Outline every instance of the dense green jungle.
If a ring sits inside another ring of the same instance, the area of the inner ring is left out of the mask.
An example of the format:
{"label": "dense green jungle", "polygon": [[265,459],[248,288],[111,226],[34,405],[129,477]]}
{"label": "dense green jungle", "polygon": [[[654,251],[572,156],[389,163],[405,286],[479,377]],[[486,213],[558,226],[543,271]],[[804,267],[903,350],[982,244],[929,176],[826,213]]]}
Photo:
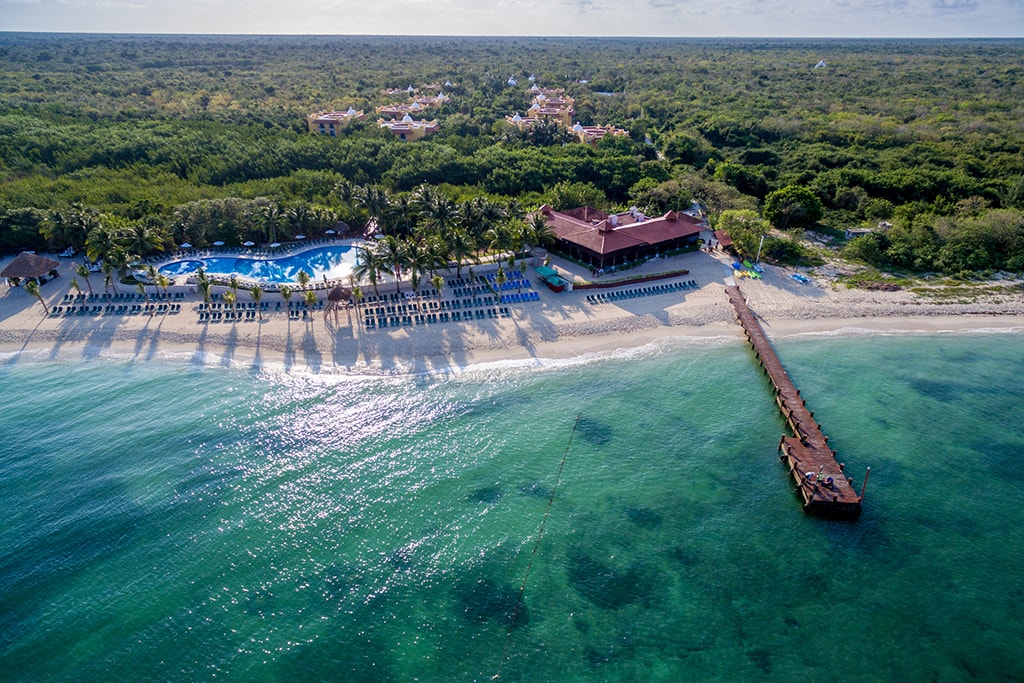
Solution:
{"label": "dense green jungle", "polygon": [[[343,221],[357,233],[372,220],[383,230],[409,240],[428,235],[449,242],[448,254],[467,254],[541,238],[531,233],[528,212],[545,202],[558,209],[586,204],[614,211],[635,206],[652,215],[700,202],[715,225],[729,230],[745,254],[767,233],[764,257],[781,263],[813,263],[829,252],[889,273],[962,275],[1024,271],[1024,40],[822,40],[100,35],[0,33],[0,250],[84,248],[92,256],[144,257],[188,244],[268,242],[302,233],[317,235]],[[595,148],[571,140],[563,126],[538,126],[523,133],[504,119],[531,106],[530,76],[543,88],[563,88],[575,101],[576,121],[626,128],[630,137],[606,137]],[[375,107],[406,99],[384,91],[410,87],[451,98],[435,111],[440,132],[423,140],[405,143],[377,125]],[[368,112],[334,138],[307,132],[308,113],[351,108]],[[866,236],[846,239],[850,228],[873,228]]]}

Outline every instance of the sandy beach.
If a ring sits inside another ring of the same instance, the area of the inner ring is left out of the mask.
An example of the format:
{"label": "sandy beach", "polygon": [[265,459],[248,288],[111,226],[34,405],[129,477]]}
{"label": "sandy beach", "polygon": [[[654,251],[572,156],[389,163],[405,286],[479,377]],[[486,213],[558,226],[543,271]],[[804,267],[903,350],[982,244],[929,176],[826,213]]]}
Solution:
{"label": "sandy beach", "polygon": [[[686,269],[690,274],[657,283],[695,280],[698,288],[595,304],[587,300],[588,295],[655,284],[623,284],[617,287],[553,293],[532,277],[540,301],[511,304],[509,317],[368,330],[353,309],[327,315],[318,310],[309,321],[290,319],[278,293],[266,293],[263,320],[205,322],[198,318],[199,294],[186,284],[168,289],[183,294],[180,311],[147,315],[46,316],[39,301],[19,288],[4,286],[0,294],[0,352],[9,362],[111,358],[135,361],[159,358],[196,364],[246,367],[268,365],[290,370],[341,373],[412,373],[464,368],[489,362],[564,359],[638,348],[653,343],[743,337],[723,288],[738,283],[770,337],[804,334],[930,333],[980,331],[1024,331],[1024,297],[1004,293],[973,297],[969,302],[930,299],[908,291],[868,291],[837,286],[826,276],[814,276],[806,285],[791,279],[789,270],[767,266],[763,280],[735,280],[726,254],[698,252],[667,259],[656,259],[634,270],[598,279],[597,283]],[[40,287],[48,306],[61,306],[69,293],[74,259],[61,259],[60,277]],[[593,278],[584,268],[553,257],[552,264],[564,275],[580,283]],[[250,301],[246,292],[239,291],[239,304]],[[394,291],[394,283],[381,288],[381,292]]]}

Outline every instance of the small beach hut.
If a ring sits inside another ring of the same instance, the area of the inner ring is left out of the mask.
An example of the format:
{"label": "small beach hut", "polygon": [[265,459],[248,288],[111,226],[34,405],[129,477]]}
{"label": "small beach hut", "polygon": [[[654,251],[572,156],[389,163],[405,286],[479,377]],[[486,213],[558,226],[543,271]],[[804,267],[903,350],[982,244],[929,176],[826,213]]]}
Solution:
{"label": "small beach hut", "polygon": [[57,260],[28,252],[22,252],[0,273],[0,277],[14,279],[18,281],[30,278],[42,282],[52,271],[56,271],[60,264]]}

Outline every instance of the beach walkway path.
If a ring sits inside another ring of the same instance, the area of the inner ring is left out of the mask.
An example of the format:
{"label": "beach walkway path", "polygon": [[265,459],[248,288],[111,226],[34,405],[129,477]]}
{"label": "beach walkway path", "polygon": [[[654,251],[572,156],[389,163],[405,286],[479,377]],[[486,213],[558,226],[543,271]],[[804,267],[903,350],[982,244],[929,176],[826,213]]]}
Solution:
{"label": "beach walkway path", "polygon": [[860,515],[862,497],[857,494],[828,444],[828,439],[824,434],[782,365],[762,326],[748,306],[739,286],[726,286],[726,292],[736,312],[738,320],[761,365],[774,387],[775,399],[794,436],[782,436],[779,443],[780,459],[787,465],[806,512],[829,518],[853,520]]}

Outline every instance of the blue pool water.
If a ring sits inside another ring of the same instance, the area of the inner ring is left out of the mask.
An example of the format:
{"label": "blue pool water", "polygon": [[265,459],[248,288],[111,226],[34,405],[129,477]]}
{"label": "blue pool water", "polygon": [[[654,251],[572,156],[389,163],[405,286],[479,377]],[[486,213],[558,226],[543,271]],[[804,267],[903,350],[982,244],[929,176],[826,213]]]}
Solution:
{"label": "blue pool water", "polygon": [[167,264],[158,269],[160,273],[172,277],[191,274],[202,267],[208,275],[229,276],[233,274],[243,278],[280,284],[297,282],[298,273],[303,270],[309,274],[312,280],[344,278],[351,273],[357,262],[357,250],[351,245],[338,245],[310,249],[303,252],[271,259],[240,256],[220,256],[188,259]]}

